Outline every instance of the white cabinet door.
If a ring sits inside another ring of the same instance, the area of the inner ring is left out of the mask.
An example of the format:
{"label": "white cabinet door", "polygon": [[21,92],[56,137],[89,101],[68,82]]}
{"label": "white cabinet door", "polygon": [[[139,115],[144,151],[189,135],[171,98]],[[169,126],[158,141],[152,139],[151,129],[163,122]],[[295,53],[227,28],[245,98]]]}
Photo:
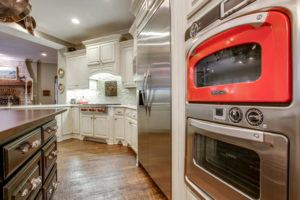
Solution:
{"label": "white cabinet door", "polygon": [[125,134],[124,119],[123,117],[119,117],[115,116],[114,121],[114,134],[116,139],[119,140],[123,140],[125,138]]}
{"label": "white cabinet door", "polygon": [[110,63],[115,61],[115,43],[113,42],[108,42],[110,43],[105,43],[100,45],[100,49],[101,61],[103,63]]}
{"label": "white cabinet door", "polygon": [[62,114],[63,132],[62,130],[63,134],[63,135],[67,135],[72,133],[72,115],[69,108],[68,110],[67,108],[67,111],[63,113]]}
{"label": "white cabinet door", "polygon": [[91,46],[87,47],[87,61],[88,65],[95,65],[100,63],[100,52],[99,45],[94,45],[96,46]]}
{"label": "white cabinet door", "polygon": [[133,123],[131,123],[131,129],[132,139],[132,143],[131,145],[135,152],[137,153],[138,149],[138,137],[137,124]]}
{"label": "white cabinet door", "polygon": [[97,137],[103,138],[107,139],[109,137],[108,128],[108,121],[107,117],[103,116],[95,116],[94,121],[94,136]]}
{"label": "white cabinet door", "polygon": [[81,129],[81,134],[85,136],[93,136],[93,115],[81,115],[80,119],[81,119],[80,127]]}
{"label": "white cabinet door", "polygon": [[127,47],[122,47],[121,50],[121,65],[120,65],[122,69],[123,75],[123,81],[124,87],[134,87],[135,85],[134,80],[133,63],[133,47],[131,46]]}
{"label": "white cabinet door", "polygon": [[89,87],[89,72],[88,70],[86,56],[84,55],[80,55],[82,56],[67,57],[66,79],[67,83],[67,88],[70,89],[84,89]]}
{"label": "white cabinet door", "polygon": [[73,130],[73,133],[75,133],[79,134],[80,132],[80,120],[79,109],[77,108],[73,108],[71,109],[73,124],[72,122],[73,128],[72,126]]}
{"label": "white cabinet door", "polygon": [[127,143],[127,144],[132,145],[132,139],[131,135],[132,136],[131,130],[132,126],[131,128],[131,124],[130,120],[127,120],[126,118],[125,123],[125,139]]}

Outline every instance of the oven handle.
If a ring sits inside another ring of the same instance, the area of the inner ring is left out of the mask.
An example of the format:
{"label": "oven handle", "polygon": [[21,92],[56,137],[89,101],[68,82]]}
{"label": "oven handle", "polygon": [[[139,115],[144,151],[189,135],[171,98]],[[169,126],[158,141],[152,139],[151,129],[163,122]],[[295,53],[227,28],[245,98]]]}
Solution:
{"label": "oven handle", "polygon": [[234,19],[230,19],[223,22],[217,26],[205,31],[200,31],[191,42],[192,43],[187,43],[186,47],[186,51],[188,56],[197,48],[197,46],[206,40],[216,35],[232,28],[237,27],[243,25],[251,25],[257,27],[262,25],[266,20],[268,16],[268,12],[259,12],[261,13],[256,13],[240,17]]}
{"label": "oven handle", "polygon": [[240,139],[243,139],[258,142],[264,142],[264,132],[260,131],[246,129],[242,128],[232,127],[216,124],[211,123],[207,122],[202,122],[197,120],[191,119],[190,120],[190,125],[203,130],[211,132],[215,134],[232,137]]}

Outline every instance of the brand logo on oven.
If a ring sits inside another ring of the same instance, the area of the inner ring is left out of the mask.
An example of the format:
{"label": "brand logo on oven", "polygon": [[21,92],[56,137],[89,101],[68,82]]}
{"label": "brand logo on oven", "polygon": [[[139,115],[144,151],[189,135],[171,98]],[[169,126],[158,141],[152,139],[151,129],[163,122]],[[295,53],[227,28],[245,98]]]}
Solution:
{"label": "brand logo on oven", "polygon": [[215,90],[210,93],[213,95],[222,95],[226,94],[226,91],[222,90]]}

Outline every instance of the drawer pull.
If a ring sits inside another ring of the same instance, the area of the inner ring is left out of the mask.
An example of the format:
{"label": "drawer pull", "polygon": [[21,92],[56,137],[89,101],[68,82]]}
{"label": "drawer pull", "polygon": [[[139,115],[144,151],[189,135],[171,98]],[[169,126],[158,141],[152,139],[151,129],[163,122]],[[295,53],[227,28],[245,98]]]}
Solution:
{"label": "drawer pull", "polygon": [[59,152],[58,150],[55,150],[54,152],[53,150],[51,154],[54,156],[57,156]]}
{"label": "drawer pull", "polygon": [[25,188],[21,193],[21,197],[26,197],[29,193],[29,189]]}
{"label": "drawer pull", "polygon": [[20,145],[19,149],[21,150],[24,155],[26,153],[29,152],[30,149],[38,148],[41,144],[41,141],[40,140],[36,140],[34,141],[30,144],[31,143],[26,142]]}
{"label": "drawer pull", "polygon": [[58,126],[57,126],[50,128],[49,126],[46,130],[46,131],[48,134],[54,132],[56,132],[58,128]]}
{"label": "drawer pull", "polygon": [[31,183],[32,187],[31,189],[32,191],[36,189],[42,182],[42,177],[40,176],[37,178],[33,178],[30,183]]}
{"label": "drawer pull", "polygon": [[49,189],[48,193],[51,195],[53,193],[54,189],[52,188],[50,189]]}
{"label": "drawer pull", "polygon": [[54,189],[57,189],[58,186],[58,182],[53,182],[52,185]]}

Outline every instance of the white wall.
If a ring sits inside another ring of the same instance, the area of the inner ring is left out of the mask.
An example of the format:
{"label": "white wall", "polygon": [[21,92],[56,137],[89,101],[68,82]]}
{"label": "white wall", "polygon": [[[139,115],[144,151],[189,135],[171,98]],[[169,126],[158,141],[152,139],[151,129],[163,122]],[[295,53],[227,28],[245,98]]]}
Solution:
{"label": "white wall", "polygon": [[[57,73],[57,64],[52,64],[42,63],[41,68],[41,84],[39,94],[40,92],[40,103],[45,104],[54,104],[55,102],[55,87],[54,89],[55,83],[55,77]],[[50,96],[43,96],[43,90],[50,90]]]}
{"label": "white wall", "polygon": [[[66,103],[70,103],[71,99],[71,98],[80,99],[84,96],[85,99],[89,101],[89,103],[108,104],[114,104],[112,103],[119,104],[132,105],[136,105],[137,101],[136,100],[136,89],[128,89],[124,88],[122,84],[122,80],[120,76],[116,76],[111,74],[104,73],[102,74],[98,74],[96,79],[98,80],[98,89],[96,90],[85,89],[79,90],[68,90],[67,93],[67,98]],[[109,97],[105,96],[105,82],[107,81],[117,81],[118,92],[118,96],[114,97]]]}

